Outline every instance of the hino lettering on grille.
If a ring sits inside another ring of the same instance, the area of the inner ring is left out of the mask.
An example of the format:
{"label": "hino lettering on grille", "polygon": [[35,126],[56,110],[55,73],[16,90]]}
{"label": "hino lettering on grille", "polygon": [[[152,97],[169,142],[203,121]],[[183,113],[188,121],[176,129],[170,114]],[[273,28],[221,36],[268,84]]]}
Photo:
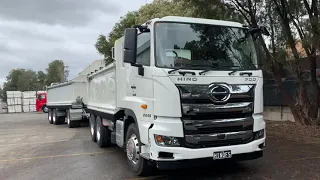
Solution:
{"label": "hino lettering on grille", "polygon": [[197,81],[197,78],[191,77],[178,77],[177,80],[180,81]]}

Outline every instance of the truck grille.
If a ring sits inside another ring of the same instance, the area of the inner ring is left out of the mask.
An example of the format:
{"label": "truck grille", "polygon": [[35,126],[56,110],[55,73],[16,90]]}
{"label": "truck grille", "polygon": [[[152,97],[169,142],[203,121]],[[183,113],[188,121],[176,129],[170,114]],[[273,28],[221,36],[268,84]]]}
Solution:
{"label": "truck grille", "polygon": [[[220,84],[213,86],[214,93],[212,89],[212,85],[198,85],[198,89],[196,85],[178,85],[181,97],[182,120],[184,131],[184,138],[181,144],[186,147],[191,148],[195,148],[216,147],[221,146],[242,144],[247,143],[253,140],[253,125],[254,121],[252,117],[254,106],[254,85],[226,85],[220,86]],[[216,97],[211,97],[213,93]]]}

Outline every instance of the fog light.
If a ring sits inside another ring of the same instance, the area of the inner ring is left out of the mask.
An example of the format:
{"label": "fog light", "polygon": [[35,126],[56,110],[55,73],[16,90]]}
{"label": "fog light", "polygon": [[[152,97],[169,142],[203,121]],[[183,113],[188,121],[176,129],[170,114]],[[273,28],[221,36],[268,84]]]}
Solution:
{"label": "fog light", "polygon": [[263,129],[261,130],[260,130],[256,132],[254,132],[254,139],[257,140],[263,138],[264,138],[264,134],[265,130]]}
{"label": "fog light", "polygon": [[155,141],[157,145],[162,146],[180,146],[180,144],[177,138],[176,137],[166,136],[159,135],[155,135]]}

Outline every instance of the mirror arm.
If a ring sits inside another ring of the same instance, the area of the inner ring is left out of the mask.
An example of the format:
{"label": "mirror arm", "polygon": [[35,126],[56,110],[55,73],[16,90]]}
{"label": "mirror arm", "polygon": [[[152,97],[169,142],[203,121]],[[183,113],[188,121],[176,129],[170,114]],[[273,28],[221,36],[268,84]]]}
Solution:
{"label": "mirror arm", "polygon": [[143,67],[143,65],[139,64],[131,63],[131,66],[138,67]]}
{"label": "mirror arm", "polygon": [[143,65],[139,64],[137,64],[131,63],[131,66],[138,67],[138,74],[142,76],[144,76],[144,70]]}

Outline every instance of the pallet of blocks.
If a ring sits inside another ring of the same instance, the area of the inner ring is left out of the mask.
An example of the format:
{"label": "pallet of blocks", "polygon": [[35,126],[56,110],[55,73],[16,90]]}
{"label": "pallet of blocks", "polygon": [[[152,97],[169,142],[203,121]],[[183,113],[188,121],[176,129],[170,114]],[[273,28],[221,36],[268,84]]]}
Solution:
{"label": "pallet of blocks", "polygon": [[25,91],[23,92],[22,93],[22,102],[23,112],[35,112],[36,110],[36,91]]}
{"label": "pallet of blocks", "polygon": [[21,98],[22,100],[22,95],[21,91],[8,91],[6,93],[7,95],[7,99],[8,113],[18,113],[22,112],[22,105]]}

